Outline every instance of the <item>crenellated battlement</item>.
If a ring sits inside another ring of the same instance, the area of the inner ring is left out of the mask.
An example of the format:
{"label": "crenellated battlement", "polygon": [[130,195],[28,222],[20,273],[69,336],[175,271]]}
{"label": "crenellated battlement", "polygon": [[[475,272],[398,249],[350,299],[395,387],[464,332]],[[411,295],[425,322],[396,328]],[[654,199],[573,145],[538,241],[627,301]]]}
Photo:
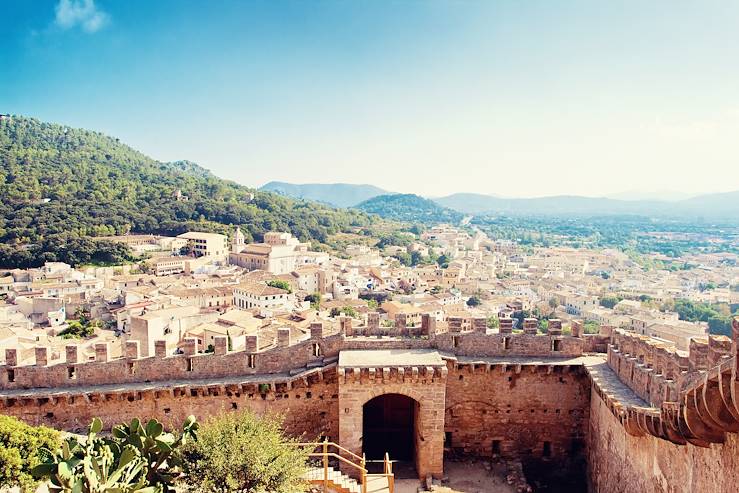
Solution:
{"label": "crenellated battlement", "polygon": [[562,335],[560,321],[550,320],[549,334],[537,333],[537,319],[526,319],[523,333],[512,333],[512,319],[502,319],[500,331],[488,330],[485,318],[462,319],[458,316],[439,323],[429,314],[423,315],[421,326],[409,328],[402,314],[397,317],[395,327],[379,327],[379,313],[368,313],[366,324],[355,326],[353,318],[341,317],[334,326],[326,326],[320,322],[311,324],[308,333],[293,340],[290,328],[278,328],[271,341],[261,341],[259,335],[246,335],[242,350],[229,351],[227,337],[215,337],[213,352],[203,354],[196,338],[186,338],[179,345],[182,354],[168,355],[165,341],[154,341],[154,356],[142,357],[138,341],[126,341],[120,358],[110,358],[109,345],[101,344],[95,346],[95,361],[79,361],[76,344],[66,346],[63,360],[50,361],[48,347],[35,347],[35,363],[27,365],[18,365],[17,350],[6,349],[6,364],[0,367],[0,392],[24,389],[48,389],[86,387],[113,384],[125,384],[214,379],[257,375],[294,374],[335,362],[341,350],[364,349],[436,349],[459,356],[514,356],[548,358],[577,357],[601,344],[605,336],[583,335],[576,328],[573,335]]}
{"label": "crenellated battlement", "polygon": [[433,383],[445,380],[447,375],[447,367],[419,366],[400,366],[398,367],[339,368],[338,373],[338,377],[342,383],[356,383],[369,385],[383,383],[381,384],[394,383]]}
{"label": "crenellated battlement", "polygon": [[[624,404],[614,397],[614,393],[602,392],[601,396],[629,433],[637,436],[648,434],[679,444],[689,443],[706,448],[712,443],[723,443],[727,432],[739,433],[739,374],[738,367],[739,317],[733,321],[733,338],[712,335],[691,340],[688,352],[678,351],[650,338],[616,330],[608,347],[607,363],[622,383],[644,402]],[[597,387],[599,378],[593,377]]]}

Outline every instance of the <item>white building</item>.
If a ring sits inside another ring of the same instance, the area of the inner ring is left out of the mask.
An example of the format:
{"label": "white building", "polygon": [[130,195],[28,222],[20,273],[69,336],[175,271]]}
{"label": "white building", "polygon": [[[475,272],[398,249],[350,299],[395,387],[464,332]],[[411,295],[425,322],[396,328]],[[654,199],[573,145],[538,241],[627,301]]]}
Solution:
{"label": "white building", "polygon": [[196,256],[202,256],[225,259],[228,255],[229,251],[227,236],[218,233],[196,232],[192,231],[178,235],[178,238],[187,240],[188,244],[192,246],[193,251]]}
{"label": "white building", "polygon": [[249,270],[264,270],[274,274],[286,274],[294,271],[297,267],[305,265],[323,265],[328,263],[329,258],[328,254],[321,252],[308,252],[309,244],[301,242],[289,233],[279,232],[271,232],[264,234],[264,242],[249,244],[243,247],[238,243],[239,239],[235,233],[229,257],[229,262]]}
{"label": "white building", "polygon": [[295,304],[295,295],[285,290],[269,286],[264,283],[245,283],[234,287],[233,294],[233,300],[234,306],[244,310],[254,308],[262,310],[283,311],[288,311],[293,309]]}

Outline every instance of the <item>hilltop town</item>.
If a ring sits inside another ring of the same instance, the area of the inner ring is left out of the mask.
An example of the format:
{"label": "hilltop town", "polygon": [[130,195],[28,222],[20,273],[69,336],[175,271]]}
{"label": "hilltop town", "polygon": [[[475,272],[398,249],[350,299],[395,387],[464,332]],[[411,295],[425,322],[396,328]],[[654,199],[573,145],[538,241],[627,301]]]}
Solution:
{"label": "hilltop town", "polygon": [[[601,326],[620,328],[651,337],[686,352],[692,338],[731,333],[717,324],[711,332],[708,321],[683,320],[675,305],[737,306],[739,295],[725,280],[736,280],[739,275],[735,254],[692,255],[682,260],[698,266],[689,270],[646,270],[620,251],[565,248],[538,248],[528,252],[512,241],[493,241],[480,231],[439,225],[417,234],[406,233],[408,246],[387,245],[382,248],[350,243],[340,252],[311,251],[311,246],[284,232],[266,232],[262,242],[247,243],[241,230],[235,227],[230,238],[222,234],[191,231],[178,236],[128,235],[103,239],[124,244],[149,258],[138,263],[111,267],[75,267],[59,262],[48,262],[41,268],[5,270],[0,278],[0,323],[2,347],[18,348],[19,363],[32,359],[36,345],[48,346],[50,362],[63,359],[65,345],[78,344],[82,359],[94,359],[96,345],[107,345],[110,356],[120,356],[127,341],[138,341],[145,357],[153,353],[154,340],[166,340],[168,355],[180,351],[187,338],[197,338],[199,352],[213,351],[214,337],[228,335],[233,348],[243,348],[245,335],[274,334],[279,327],[290,327],[295,338],[307,334],[311,322],[335,323],[341,316],[363,323],[371,312],[378,314],[382,327],[392,328],[398,314],[406,317],[410,326],[420,325],[422,314],[431,314],[438,323],[446,323],[450,317],[485,318],[489,329],[498,329],[500,319],[513,319],[513,330],[522,330],[524,318],[537,317],[539,331],[546,334],[550,318],[563,321],[566,333],[573,320],[583,321],[585,333],[598,333]],[[404,265],[403,257],[414,257],[416,265]]]}
{"label": "hilltop town", "polygon": [[[286,232],[266,232],[260,242],[248,242],[238,226],[227,235],[192,230],[174,237],[136,234],[106,237],[104,241],[124,244],[144,260],[116,266],[77,266],[51,261],[38,268],[4,270],[0,279],[0,411],[34,423],[79,432],[96,416],[111,424],[138,415],[170,420],[243,407],[284,415],[288,434],[327,437],[352,453],[378,459],[386,453],[408,463],[429,488],[443,477],[444,461],[454,457],[478,457],[522,464],[528,481],[570,484],[575,492],[586,483],[599,491],[613,491],[619,479],[601,433],[616,434],[630,447],[643,447],[630,439],[644,436],[658,461],[665,445],[714,449],[716,443],[731,455],[739,413],[730,394],[716,394],[724,381],[732,389],[739,321],[731,329],[731,314],[701,321],[686,309],[736,307],[737,257],[731,253],[690,254],[679,260],[693,269],[647,269],[620,250],[561,247],[524,247],[513,241],[492,239],[475,227],[439,225],[412,232],[394,232],[404,239],[367,244],[345,234],[343,248],[320,252]],[[636,472],[627,479],[636,487],[665,478]],[[684,460],[662,474],[687,474],[696,464]],[[390,410],[408,423],[391,425],[380,416]],[[720,477],[714,491],[729,491]],[[710,389],[706,374],[719,379]],[[352,482],[350,470],[339,481]]]}

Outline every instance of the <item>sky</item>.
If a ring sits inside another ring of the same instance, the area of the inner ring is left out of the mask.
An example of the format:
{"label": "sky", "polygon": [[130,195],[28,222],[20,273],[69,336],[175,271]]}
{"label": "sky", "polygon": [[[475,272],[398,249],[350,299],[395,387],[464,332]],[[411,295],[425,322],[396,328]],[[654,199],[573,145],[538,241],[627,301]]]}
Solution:
{"label": "sky", "polygon": [[299,183],[370,183],[392,191],[434,196],[470,192],[516,197],[559,195],[607,196],[624,192],[694,194],[739,190],[739,1],[599,1],[275,0],[248,1],[128,0],[0,0],[0,111],[104,132],[161,161],[191,159],[222,177],[256,188],[271,180]]}

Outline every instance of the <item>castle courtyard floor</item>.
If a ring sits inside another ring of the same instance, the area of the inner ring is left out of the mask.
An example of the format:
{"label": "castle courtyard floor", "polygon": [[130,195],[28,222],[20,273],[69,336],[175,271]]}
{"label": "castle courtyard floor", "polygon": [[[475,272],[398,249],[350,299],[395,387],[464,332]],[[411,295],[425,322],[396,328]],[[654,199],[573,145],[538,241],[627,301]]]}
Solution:
{"label": "castle courtyard floor", "polygon": [[[515,493],[515,489],[506,482],[506,466],[494,465],[491,470],[487,470],[481,462],[469,463],[446,461],[444,467],[445,476],[449,480],[442,486],[437,486],[433,489],[433,493]],[[417,493],[421,483],[414,479],[395,479],[395,493]]]}

